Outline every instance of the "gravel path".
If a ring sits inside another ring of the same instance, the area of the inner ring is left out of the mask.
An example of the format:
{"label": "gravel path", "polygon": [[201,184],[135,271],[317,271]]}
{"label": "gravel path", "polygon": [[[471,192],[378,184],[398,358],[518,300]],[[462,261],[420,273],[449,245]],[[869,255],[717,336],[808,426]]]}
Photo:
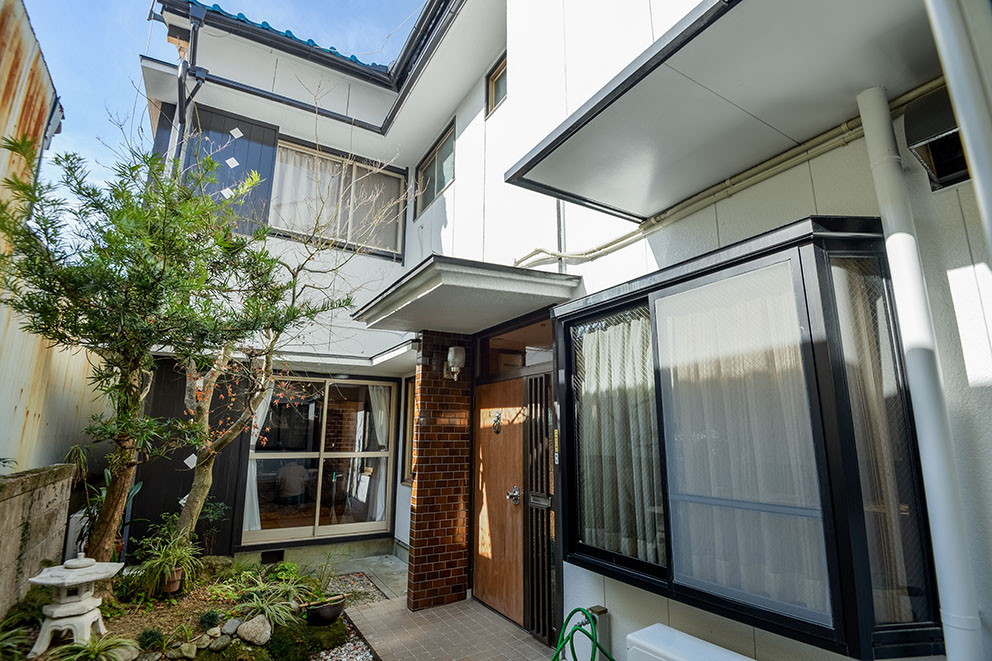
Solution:
{"label": "gravel path", "polygon": [[368,645],[350,620],[345,618],[348,639],[346,643],[332,650],[326,650],[312,657],[311,661],[380,661],[379,657]]}
{"label": "gravel path", "polygon": [[352,607],[364,605],[384,600],[388,598],[363,572],[338,575],[328,581],[328,590],[338,593],[351,593],[347,600],[347,607]]}

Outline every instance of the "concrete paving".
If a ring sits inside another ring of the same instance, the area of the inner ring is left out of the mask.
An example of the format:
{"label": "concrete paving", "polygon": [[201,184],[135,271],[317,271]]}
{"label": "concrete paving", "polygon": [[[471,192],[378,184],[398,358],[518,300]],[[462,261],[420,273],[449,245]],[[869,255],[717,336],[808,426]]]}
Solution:
{"label": "concrete paving", "polygon": [[336,560],[333,565],[337,575],[362,572],[390,599],[401,597],[405,598],[407,591],[407,564],[392,554],[357,558],[344,558]]}

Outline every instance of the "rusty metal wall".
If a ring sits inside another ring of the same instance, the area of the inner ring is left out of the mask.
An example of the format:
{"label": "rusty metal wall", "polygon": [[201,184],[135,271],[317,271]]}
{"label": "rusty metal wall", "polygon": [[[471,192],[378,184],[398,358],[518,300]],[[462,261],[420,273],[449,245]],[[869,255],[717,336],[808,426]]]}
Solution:
{"label": "rusty metal wall", "polygon": [[[103,410],[104,406],[87,385],[92,369],[85,353],[53,350],[40,338],[22,331],[19,319],[7,307],[0,307],[0,456],[17,461],[14,471],[60,462],[69,446],[86,441],[81,431],[93,414]],[[55,110],[56,118],[60,117],[56,91],[31,26],[22,0],[0,0],[0,136],[30,135],[41,143],[50,132],[49,120]],[[0,152],[0,180],[7,177],[15,165],[7,152]],[[0,472],[11,471],[0,466]]]}

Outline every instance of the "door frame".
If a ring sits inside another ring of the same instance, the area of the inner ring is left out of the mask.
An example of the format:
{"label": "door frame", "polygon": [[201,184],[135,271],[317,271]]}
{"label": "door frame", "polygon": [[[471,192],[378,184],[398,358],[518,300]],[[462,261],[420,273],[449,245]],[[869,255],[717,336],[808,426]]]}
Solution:
{"label": "door frame", "polygon": [[[551,389],[550,407],[552,418],[551,452],[553,457],[558,456],[559,418],[559,405],[557,375],[560,363],[557,344],[552,347],[553,362],[527,367],[512,369],[493,375],[484,372],[487,366],[483,359],[482,344],[487,338],[543,321],[552,321],[550,313],[553,306],[549,306],[482,330],[472,336],[472,348],[475,354],[472,397],[472,420],[478,413],[478,404],[476,398],[476,388],[486,384],[522,378],[545,374],[549,374]],[[564,615],[563,573],[562,520],[559,488],[551,495],[551,508],[554,520],[552,531],[554,542],[552,548],[553,575],[557,577],[551,593],[553,603],[550,624],[547,638],[534,636],[552,648],[556,644]],[[477,477],[476,455],[477,449],[476,426],[473,421],[470,437],[471,471],[472,476],[469,493],[469,509],[474,515],[469,527],[468,542],[473,558],[469,565],[469,584],[474,587],[474,553],[477,531],[474,496]],[[530,579],[525,558],[524,590],[525,608],[525,623],[527,615],[527,594]],[[525,556],[530,544],[529,533],[525,515],[523,540]],[[525,438],[522,446],[525,481],[528,467],[527,444]],[[554,485],[560,485],[559,464],[554,461]]]}

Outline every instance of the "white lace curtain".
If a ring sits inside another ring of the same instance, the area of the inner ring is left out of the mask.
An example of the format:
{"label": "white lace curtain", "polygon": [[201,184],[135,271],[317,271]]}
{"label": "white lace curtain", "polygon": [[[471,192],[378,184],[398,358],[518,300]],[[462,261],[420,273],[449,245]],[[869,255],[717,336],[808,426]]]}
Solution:
{"label": "white lace curtain", "polygon": [[[261,529],[260,512],[257,485],[257,471],[256,460],[250,456],[247,471],[246,495],[243,522],[243,530],[252,531]],[[250,431],[250,452],[253,452],[268,414],[275,383],[270,381],[261,401],[255,411]]]}
{"label": "white lace curtain", "polygon": [[822,624],[831,624],[823,525],[797,307],[790,265],[784,262],[660,298],[655,303],[660,358],[662,406],[670,493],[674,576],[681,583]]}
{"label": "white lace curtain", "polygon": [[344,170],[339,162],[307,151],[281,146],[277,150],[277,158],[271,202],[270,225],[302,234],[306,236],[313,234],[316,226],[319,235],[329,238],[343,238],[341,228],[346,226],[346,210],[339,200],[343,186],[348,190],[349,186],[345,179]]}
{"label": "white lace curtain", "polygon": [[[390,409],[392,389],[388,386],[370,385],[368,389],[371,403],[373,428],[378,446],[375,450],[382,451],[389,450],[389,431]],[[374,469],[369,479],[368,490],[368,520],[380,521],[385,519],[386,503],[386,477],[385,473],[386,461],[382,459],[372,459],[371,463]]]}

